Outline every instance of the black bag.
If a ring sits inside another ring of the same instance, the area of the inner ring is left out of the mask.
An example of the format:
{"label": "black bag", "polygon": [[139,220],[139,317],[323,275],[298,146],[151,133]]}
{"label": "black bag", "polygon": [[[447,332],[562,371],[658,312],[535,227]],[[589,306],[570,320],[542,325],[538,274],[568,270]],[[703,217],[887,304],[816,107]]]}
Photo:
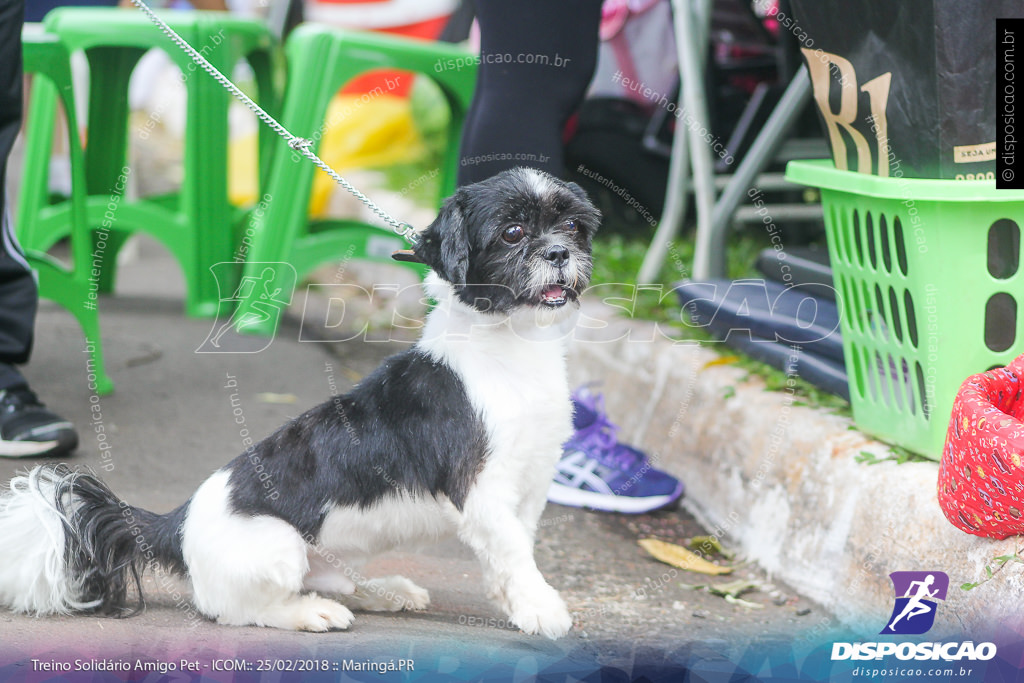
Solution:
{"label": "black bag", "polygon": [[792,0],[794,17],[780,17],[780,28],[796,34],[813,83],[814,97],[837,167],[889,177],[970,179],[994,177],[996,153],[995,18],[1024,16],[1024,4],[1017,0],[864,0],[857,2],[834,0]]}
{"label": "black bag", "polygon": [[575,129],[565,151],[568,179],[581,184],[603,214],[603,230],[644,235],[650,234],[656,226],[663,206],[669,169],[669,157],[652,148],[644,138],[650,131],[651,116],[639,105],[631,100],[610,98],[587,99],[582,105],[575,123]]}

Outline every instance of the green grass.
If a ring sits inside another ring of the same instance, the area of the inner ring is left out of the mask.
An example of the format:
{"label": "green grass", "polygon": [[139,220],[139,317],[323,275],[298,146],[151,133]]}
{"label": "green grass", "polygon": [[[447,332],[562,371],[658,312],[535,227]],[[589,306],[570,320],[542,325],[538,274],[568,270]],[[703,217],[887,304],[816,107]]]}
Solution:
{"label": "green grass", "polygon": [[[648,237],[627,237],[620,234],[600,235],[594,241],[593,254],[595,266],[591,284],[601,284],[607,287],[616,285],[622,288],[622,297],[635,298],[634,317],[662,321],[678,319],[679,306],[675,295],[666,295],[675,283],[688,277],[694,261],[695,244],[692,238],[670,242],[669,254],[654,281],[638,288],[636,278],[649,244]],[[753,267],[759,251],[769,244],[767,239],[753,233],[735,236],[730,242],[727,254],[727,271],[730,279],[761,277]],[[687,339],[691,331],[695,333],[694,339],[703,340],[708,338],[690,325],[678,325],[678,331]]]}
{"label": "green grass", "polygon": [[[804,406],[827,410],[838,415],[852,418],[852,410],[849,402],[838,396],[822,390],[798,377],[794,377],[791,386],[793,390],[794,399],[792,406]],[[772,391],[784,391],[790,381],[790,377],[775,368],[747,356],[739,352],[734,352],[738,359],[735,365],[747,370],[749,375],[760,377],[765,383],[765,389]]]}
{"label": "green grass", "polygon": [[[680,309],[676,296],[671,293],[672,287],[678,281],[689,277],[694,259],[695,244],[692,238],[671,242],[667,256],[654,282],[637,287],[637,275],[649,244],[648,237],[626,237],[620,234],[599,235],[593,245],[594,271],[591,284],[603,285],[602,295],[634,300],[632,317],[658,321],[671,328],[674,339],[711,340],[700,328],[675,322],[679,319]],[[761,277],[754,267],[758,252],[768,244],[767,238],[763,239],[756,233],[735,235],[730,241],[727,252],[727,271],[730,279]]]}

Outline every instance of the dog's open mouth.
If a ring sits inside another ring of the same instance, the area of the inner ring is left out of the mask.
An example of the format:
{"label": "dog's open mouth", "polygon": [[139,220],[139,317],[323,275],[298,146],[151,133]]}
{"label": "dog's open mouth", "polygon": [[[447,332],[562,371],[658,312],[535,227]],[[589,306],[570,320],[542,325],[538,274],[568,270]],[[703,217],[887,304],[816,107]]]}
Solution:
{"label": "dog's open mouth", "polygon": [[566,304],[568,293],[566,287],[560,284],[552,284],[547,286],[542,290],[540,298],[543,305],[550,307],[558,307]]}

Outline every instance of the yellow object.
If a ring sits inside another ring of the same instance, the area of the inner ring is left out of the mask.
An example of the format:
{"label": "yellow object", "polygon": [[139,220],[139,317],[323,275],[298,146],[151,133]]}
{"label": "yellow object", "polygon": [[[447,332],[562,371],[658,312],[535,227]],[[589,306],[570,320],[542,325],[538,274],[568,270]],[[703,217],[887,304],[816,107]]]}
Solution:
{"label": "yellow object", "polygon": [[[340,173],[347,169],[380,167],[417,160],[426,150],[415,125],[408,98],[371,91],[363,94],[336,95],[330,103],[324,123],[322,139],[318,154],[327,164]],[[258,202],[258,136],[256,132],[233,138],[229,144],[229,196],[231,203],[237,206],[249,206]],[[308,212],[311,217],[323,217],[336,184],[325,172],[316,169]]]}
{"label": "yellow object", "polygon": [[228,142],[228,191],[230,203],[235,206],[251,206],[257,203],[259,194],[258,179],[258,133],[253,133],[235,137]]}
{"label": "yellow object", "polygon": [[[380,167],[415,160],[426,151],[415,125],[408,98],[370,92],[361,94],[336,95],[328,107],[319,155],[327,164],[341,173],[346,169]],[[337,183],[319,169],[315,173],[309,211],[311,217],[322,217]]]}
{"label": "yellow object", "polygon": [[741,359],[734,355],[726,355],[710,361],[704,364],[703,368],[705,369],[716,366],[723,365],[729,365],[737,362]]}
{"label": "yellow object", "polygon": [[731,567],[725,567],[711,563],[683,547],[655,539],[641,539],[637,542],[652,556],[658,560],[684,570],[713,575],[727,574],[733,571]]}

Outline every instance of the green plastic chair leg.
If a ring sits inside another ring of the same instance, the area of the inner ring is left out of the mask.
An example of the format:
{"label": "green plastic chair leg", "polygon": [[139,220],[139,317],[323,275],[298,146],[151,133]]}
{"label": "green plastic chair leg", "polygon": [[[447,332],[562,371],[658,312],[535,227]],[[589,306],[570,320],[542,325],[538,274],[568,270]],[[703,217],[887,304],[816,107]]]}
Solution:
{"label": "green plastic chair leg", "polygon": [[[90,125],[88,133],[89,137],[85,152],[87,194],[91,197],[105,198],[107,206],[125,202],[124,190],[130,171],[124,161],[127,157],[127,139],[123,132],[127,130],[129,116],[127,90],[119,86],[127,82],[138,61],[146,52],[140,49],[93,48],[85,51],[90,64],[89,121],[102,121],[102,125]],[[105,248],[101,249],[104,266],[98,279],[99,292],[113,293],[116,282],[116,256],[129,234],[110,231]],[[94,232],[91,239],[93,248],[99,240]],[[89,224],[94,229],[102,226],[101,222]]]}
{"label": "green plastic chair leg", "polygon": [[[74,316],[83,331],[87,346],[90,389],[98,394],[109,394],[113,389],[113,383],[105,370],[97,302],[90,286],[90,234],[86,220],[84,158],[77,134],[78,128],[71,79],[69,54],[54,36],[26,29],[23,41],[23,59],[25,72],[34,75],[28,112],[24,166],[17,221],[19,237],[25,245],[29,263],[38,275],[40,296],[57,302]],[[55,114],[58,101],[63,104],[68,123],[72,186],[72,197],[56,210],[49,206],[48,183]],[[50,247],[49,237],[52,233],[70,236],[71,266],[69,270],[44,253],[32,247],[32,243],[41,241]]]}
{"label": "green plastic chair leg", "polygon": [[103,356],[97,302],[89,296],[88,290],[75,277],[73,273],[66,270],[49,256],[39,252],[27,252],[28,262],[39,275],[39,295],[56,302],[74,316],[82,329],[86,343],[86,349],[89,359],[86,367],[90,390],[99,395],[107,395],[113,391],[114,385],[107,373]]}
{"label": "green plastic chair leg", "polygon": [[100,293],[110,293],[114,292],[117,269],[116,265],[119,252],[130,237],[130,233],[111,231],[106,232],[107,238],[103,240],[103,233],[93,230],[90,235],[93,248],[89,260],[90,270],[94,263],[102,264],[100,268],[100,276],[96,278],[97,288]]}
{"label": "green plastic chair leg", "polygon": [[127,88],[124,87],[140,58],[145,54],[146,50],[131,48],[93,47],[85,51],[90,67],[88,140],[85,149],[87,191],[89,195],[116,195],[120,177],[124,174],[127,156],[127,130],[129,113]]}

